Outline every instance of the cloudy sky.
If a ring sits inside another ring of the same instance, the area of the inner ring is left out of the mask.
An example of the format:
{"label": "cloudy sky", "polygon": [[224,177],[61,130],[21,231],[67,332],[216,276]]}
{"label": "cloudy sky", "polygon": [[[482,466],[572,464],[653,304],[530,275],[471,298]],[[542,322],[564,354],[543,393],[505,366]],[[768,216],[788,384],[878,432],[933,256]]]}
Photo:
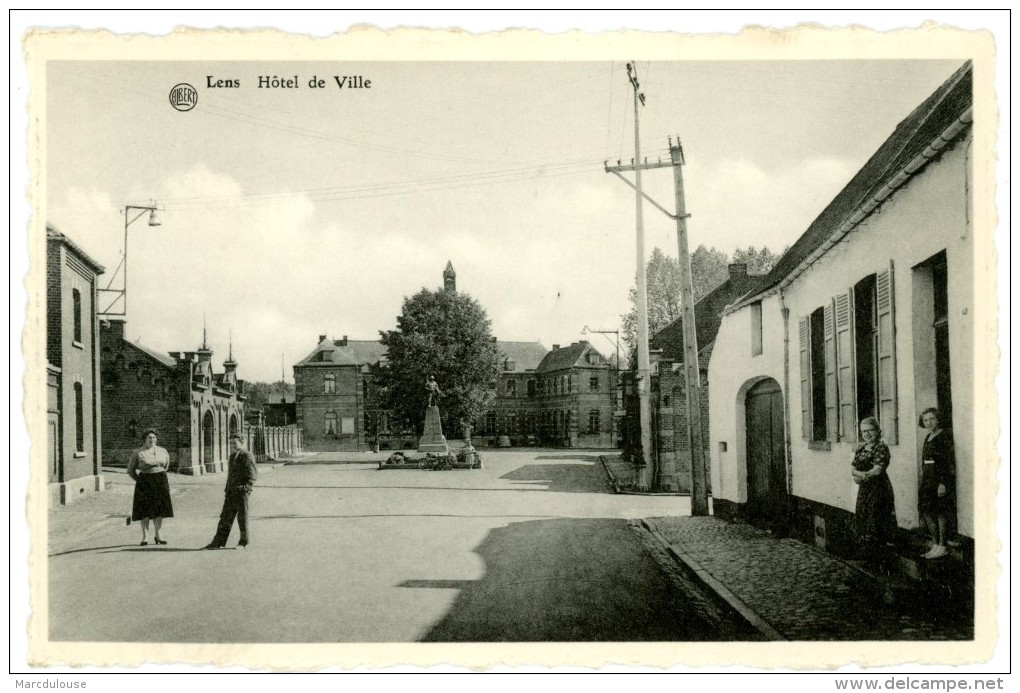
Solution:
{"label": "cloudy sky", "polygon": [[[371,339],[394,325],[404,296],[441,285],[443,267],[452,260],[459,287],[486,307],[498,338],[561,344],[583,339],[582,328],[617,329],[635,272],[634,192],[603,169],[603,163],[634,156],[633,103],[624,60],[593,62],[180,62],[54,61],[47,67],[47,220],[76,240],[112,273],[122,258],[124,205],[155,202],[162,207],[160,228],[135,222],[129,230],[128,336],[161,351],[197,348],[204,318],[217,363],[226,357],[229,336],[244,379],[278,380],[282,361],[289,381],[292,365],[314,348],[317,335]],[[637,61],[638,74],[647,102],[640,115],[642,156],[665,156],[668,136],[680,135],[685,151],[690,248],[705,244],[727,252],[752,244],[778,250],[792,243],[906,115],[952,73],[962,61]],[[675,223],[646,205],[647,246],[676,254]],[[643,175],[648,192],[672,209],[672,173],[666,168]],[[198,88],[198,105],[186,114],[169,107],[168,92],[181,81]],[[372,82],[370,89],[337,89],[333,76],[359,76]],[[297,89],[258,88],[260,76],[297,80]],[[218,80],[238,80],[238,88],[209,87]],[[608,354],[611,342],[596,336],[592,341]],[[312,77],[325,79],[325,88],[308,88]]]}

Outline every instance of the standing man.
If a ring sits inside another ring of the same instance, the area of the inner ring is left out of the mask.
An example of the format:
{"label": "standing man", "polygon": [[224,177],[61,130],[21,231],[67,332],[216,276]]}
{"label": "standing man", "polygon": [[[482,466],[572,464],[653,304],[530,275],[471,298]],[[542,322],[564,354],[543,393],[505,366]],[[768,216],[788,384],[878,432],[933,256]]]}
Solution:
{"label": "standing man", "polygon": [[233,449],[229,459],[224,502],[216,534],[206,549],[219,549],[225,547],[236,516],[240,532],[239,547],[245,547],[249,543],[248,520],[248,500],[258,475],[257,468],[252,454],[244,448],[242,435],[234,434],[229,438]]}

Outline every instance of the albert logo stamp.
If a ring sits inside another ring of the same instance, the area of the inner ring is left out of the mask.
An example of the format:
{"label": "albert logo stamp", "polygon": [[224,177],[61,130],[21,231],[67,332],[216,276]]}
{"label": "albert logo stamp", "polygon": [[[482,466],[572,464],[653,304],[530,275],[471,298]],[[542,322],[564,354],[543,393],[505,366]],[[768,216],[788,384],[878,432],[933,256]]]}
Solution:
{"label": "albert logo stamp", "polygon": [[169,101],[174,108],[179,111],[189,111],[194,108],[197,103],[198,95],[197,91],[192,85],[185,83],[179,83],[170,90],[169,97]]}

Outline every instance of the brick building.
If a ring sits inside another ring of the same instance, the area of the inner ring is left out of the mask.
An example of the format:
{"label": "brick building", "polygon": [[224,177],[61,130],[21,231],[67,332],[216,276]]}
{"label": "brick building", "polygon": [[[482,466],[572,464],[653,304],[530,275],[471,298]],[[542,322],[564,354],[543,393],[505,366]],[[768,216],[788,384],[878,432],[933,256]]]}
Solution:
{"label": "brick building", "polygon": [[610,362],[587,341],[581,341],[562,348],[556,344],[543,359],[537,368],[536,397],[531,408],[536,425],[539,444],[553,446],[610,448],[616,445],[614,410],[617,390],[616,381],[617,372]]}
{"label": "brick building", "polygon": [[213,352],[204,342],[196,351],[161,353],[125,338],[125,320],[111,319],[102,322],[103,344],[101,361],[103,398],[103,415],[107,424],[103,429],[103,462],[111,466],[126,466],[131,453],[141,446],[141,435],[148,428],[157,429],[160,445],[169,451],[172,468],[183,474],[198,475],[223,471],[229,455],[229,436],[242,431],[244,423],[244,382],[237,378],[237,362],[229,354],[221,373],[214,372],[212,360]]}
{"label": "brick building", "polygon": [[538,433],[535,406],[538,391],[537,382],[537,369],[549,351],[538,342],[503,342],[495,340],[499,350],[502,370],[494,384],[495,398],[491,406],[475,424],[472,434],[474,444],[482,446],[499,444],[499,438],[505,436],[504,444],[521,445],[536,442]]}
{"label": "brick building", "polygon": [[97,313],[97,276],[105,270],[66,236],[51,226],[47,226],[47,275],[46,302],[47,324],[47,475],[49,504],[69,504],[83,494],[104,490],[104,480],[101,471],[101,393],[99,387],[99,335]]}
{"label": "brick building", "polygon": [[[686,377],[683,367],[684,342],[682,318],[677,318],[653,334],[649,341],[652,364],[652,379],[651,398],[654,459],[664,472],[660,477],[668,485],[677,487],[662,489],[684,492],[690,492],[692,456],[688,428],[686,397]],[[724,309],[752,289],[761,276],[749,274],[745,263],[729,264],[728,278],[699,300],[695,306],[695,328],[699,353],[698,363],[701,380],[701,416],[706,459],[708,459],[709,423],[708,366]]]}
{"label": "brick building", "polygon": [[[502,370],[493,385],[495,399],[491,407],[473,424],[472,439],[477,446],[542,444],[569,446],[612,447],[617,443],[613,413],[616,394],[616,369],[586,340],[561,349],[557,344],[551,352],[538,342],[496,341],[501,354]],[[385,405],[374,372],[385,363],[385,347],[375,340],[329,340],[326,335],[319,335],[315,349],[294,367],[297,419],[304,432],[304,446],[310,450],[366,450],[377,444],[382,449],[405,449],[417,447],[416,432],[395,418]],[[450,262],[443,271],[444,289],[456,292],[456,274]]]}
{"label": "brick building", "polygon": [[[370,340],[328,339],[326,335],[319,335],[317,346],[306,358],[294,365],[296,415],[298,425],[304,432],[304,447],[309,450],[364,450],[374,443],[377,432],[386,447],[403,447],[402,428],[393,424],[388,411],[380,405],[379,389],[371,375],[372,369],[384,359],[385,349],[380,342]],[[414,432],[408,432],[409,447],[415,444]]]}

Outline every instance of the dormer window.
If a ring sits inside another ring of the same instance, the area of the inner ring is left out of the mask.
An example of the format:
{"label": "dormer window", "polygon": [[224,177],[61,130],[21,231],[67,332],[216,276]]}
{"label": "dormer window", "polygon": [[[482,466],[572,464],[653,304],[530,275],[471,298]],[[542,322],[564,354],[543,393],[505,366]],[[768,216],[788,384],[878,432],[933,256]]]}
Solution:
{"label": "dormer window", "polygon": [[515,361],[510,359],[505,360],[505,371],[514,371],[516,367]]}

